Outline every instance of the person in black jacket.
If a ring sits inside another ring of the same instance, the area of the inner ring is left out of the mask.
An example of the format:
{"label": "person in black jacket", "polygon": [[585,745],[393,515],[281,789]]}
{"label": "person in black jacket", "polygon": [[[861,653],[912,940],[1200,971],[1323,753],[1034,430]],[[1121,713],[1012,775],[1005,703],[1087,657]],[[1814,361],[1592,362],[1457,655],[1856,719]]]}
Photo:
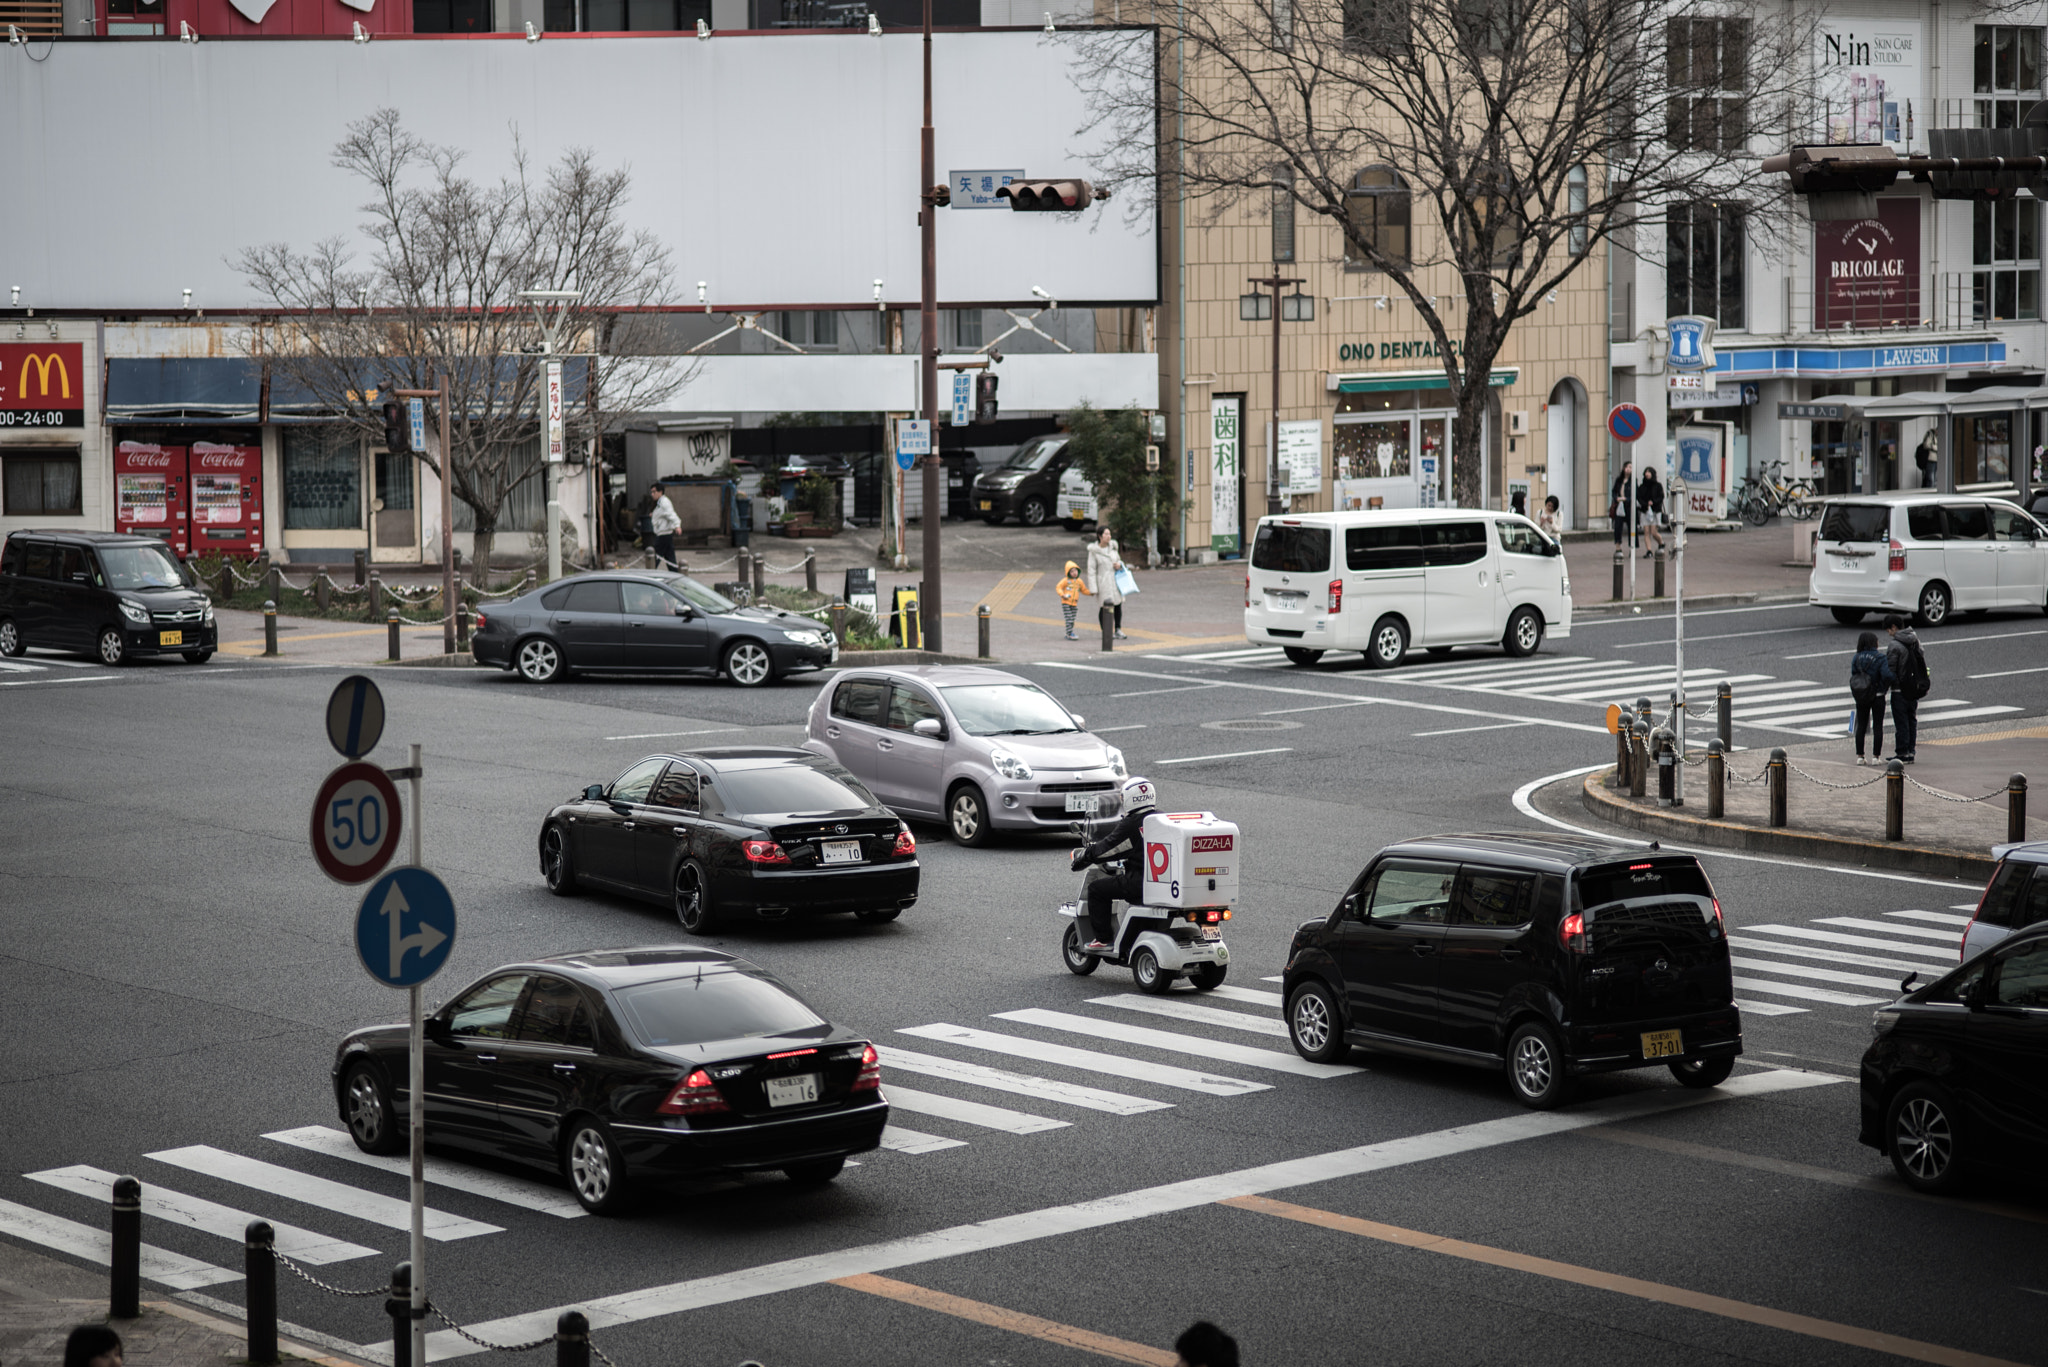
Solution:
{"label": "person in black jacket", "polygon": [[1654,466],[1646,466],[1636,493],[1636,505],[1645,545],[1644,557],[1649,559],[1655,551],[1665,548],[1661,528],[1665,500],[1664,487],[1658,477]]}
{"label": "person in black jacket", "polygon": [[1621,546],[1628,534],[1631,509],[1630,501],[1632,486],[1631,475],[1633,462],[1624,462],[1612,484],[1610,506],[1610,517],[1615,546]]}
{"label": "person in black jacket", "polygon": [[1105,836],[1076,853],[1071,867],[1078,872],[1096,863],[1120,861],[1120,871],[1087,884],[1087,901],[1093,939],[1085,948],[1092,953],[1110,951],[1110,939],[1114,933],[1112,903],[1119,899],[1136,904],[1142,897],[1143,820],[1156,808],[1156,794],[1148,778],[1134,777],[1126,779],[1122,791],[1123,815]]}

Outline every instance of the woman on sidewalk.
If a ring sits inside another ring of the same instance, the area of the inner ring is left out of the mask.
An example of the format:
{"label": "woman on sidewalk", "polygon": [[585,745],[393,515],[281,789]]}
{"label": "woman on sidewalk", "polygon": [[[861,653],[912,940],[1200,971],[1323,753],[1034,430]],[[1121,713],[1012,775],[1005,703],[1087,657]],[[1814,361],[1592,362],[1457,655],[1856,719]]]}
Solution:
{"label": "woman on sidewalk", "polygon": [[1653,466],[1646,466],[1636,493],[1636,503],[1645,544],[1644,557],[1649,559],[1654,552],[1664,549],[1664,540],[1661,530],[1664,508],[1664,489]]}
{"label": "woman on sidewalk", "polygon": [[1612,527],[1614,544],[1618,547],[1623,545],[1628,533],[1630,523],[1632,482],[1632,462],[1624,461],[1612,485],[1609,514]]}
{"label": "woman on sidewalk", "polygon": [[[1893,681],[1887,664],[1886,653],[1879,645],[1875,632],[1865,631],[1859,635],[1856,652],[1851,662],[1850,689],[1854,706],[1854,741],[1857,765],[1882,764],[1883,733],[1887,695]],[[1871,758],[1865,759],[1866,727],[1872,740]]]}
{"label": "woman on sidewalk", "polygon": [[1085,578],[1087,592],[1098,597],[1102,610],[1112,613],[1114,635],[1116,639],[1127,639],[1122,628],[1122,607],[1124,599],[1116,581],[1116,572],[1123,568],[1119,547],[1108,527],[1103,526],[1097,540],[1088,547]]}

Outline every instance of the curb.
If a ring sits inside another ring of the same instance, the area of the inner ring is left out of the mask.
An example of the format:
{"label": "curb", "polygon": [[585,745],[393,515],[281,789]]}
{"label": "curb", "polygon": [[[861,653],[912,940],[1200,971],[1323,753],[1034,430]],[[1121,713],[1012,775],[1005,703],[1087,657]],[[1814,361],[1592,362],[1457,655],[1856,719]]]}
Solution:
{"label": "curb", "polygon": [[1582,782],[1582,805],[1589,814],[1613,824],[1702,845],[1880,867],[1981,884],[1988,879],[1996,863],[1988,856],[1933,848],[1810,833],[1645,810],[1615,797],[1603,782],[1613,774],[1612,766],[1586,775]]}
{"label": "curb", "polygon": [[908,665],[981,665],[998,668],[1000,662],[992,658],[988,659],[913,649],[875,649],[871,650],[842,650],[835,664],[838,669]]}
{"label": "curb", "polygon": [[[1702,608],[1798,602],[1807,602],[1807,594],[1768,594],[1760,592],[1701,595],[1687,595],[1685,605],[1689,608]],[[1626,615],[1637,609],[1648,607],[1662,608],[1674,606],[1675,600],[1669,596],[1661,598],[1644,598],[1632,602],[1611,600],[1595,604],[1581,605],[1574,603],[1574,619],[1581,617]]]}
{"label": "curb", "polygon": [[425,655],[395,660],[386,659],[373,662],[380,667],[413,668],[471,668],[478,667],[472,654],[459,651],[453,654]]}

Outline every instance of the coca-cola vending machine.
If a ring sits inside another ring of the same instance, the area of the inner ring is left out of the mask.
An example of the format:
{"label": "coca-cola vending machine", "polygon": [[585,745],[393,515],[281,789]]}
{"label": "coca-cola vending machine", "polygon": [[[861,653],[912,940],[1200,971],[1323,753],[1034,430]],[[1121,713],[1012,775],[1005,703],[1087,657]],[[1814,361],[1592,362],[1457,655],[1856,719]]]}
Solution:
{"label": "coca-cola vending machine", "polygon": [[163,538],[181,559],[190,553],[187,489],[187,451],[184,447],[125,440],[116,447],[114,466],[116,485],[115,530]]}
{"label": "coca-cola vending machine", "polygon": [[253,557],[264,549],[261,490],[261,447],[194,442],[189,454],[192,553]]}

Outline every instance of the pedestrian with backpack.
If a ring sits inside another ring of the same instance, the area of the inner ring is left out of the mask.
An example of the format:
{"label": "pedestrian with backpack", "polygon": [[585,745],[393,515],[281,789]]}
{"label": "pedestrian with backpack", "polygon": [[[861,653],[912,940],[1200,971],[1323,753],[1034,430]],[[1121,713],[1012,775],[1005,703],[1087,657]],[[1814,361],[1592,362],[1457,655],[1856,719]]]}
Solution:
{"label": "pedestrian with backpack", "polygon": [[1891,694],[1895,757],[1905,764],[1914,763],[1917,738],[1917,704],[1931,689],[1931,678],[1922,647],[1915,633],[1901,614],[1891,613],[1884,620],[1884,626],[1891,639],[1885,650],[1886,664],[1893,682]]}
{"label": "pedestrian with backpack", "polygon": [[[1882,764],[1883,733],[1887,694],[1893,682],[1887,666],[1886,651],[1879,647],[1878,638],[1874,632],[1865,631],[1860,635],[1851,665],[1849,685],[1854,703],[1854,738],[1857,765]],[[1864,758],[1866,730],[1872,739],[1871,758]]]}

